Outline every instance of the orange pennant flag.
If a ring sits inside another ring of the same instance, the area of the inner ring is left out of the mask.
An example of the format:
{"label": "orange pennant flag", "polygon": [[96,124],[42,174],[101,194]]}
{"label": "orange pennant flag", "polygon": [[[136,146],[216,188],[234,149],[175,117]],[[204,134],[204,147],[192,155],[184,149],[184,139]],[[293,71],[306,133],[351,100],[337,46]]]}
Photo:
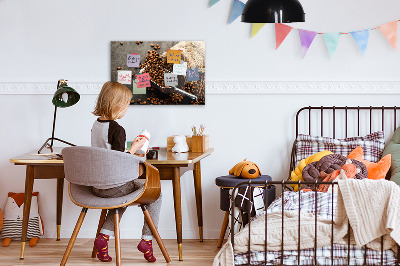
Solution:
{"label": "orange pennant flag", "polygon": [[393,48],[394,49],[396,50],[397,46],[397,37],[398,21],[392,21],[394,22],[387,23],[378,27],[390,44]]}
{"label": "orange pennant flag", "polygon": [[276,49],[278,49],[278,48],[290,32],[292,29],[293,28],[284,24],[279,23],[275,23],[276,39]]}

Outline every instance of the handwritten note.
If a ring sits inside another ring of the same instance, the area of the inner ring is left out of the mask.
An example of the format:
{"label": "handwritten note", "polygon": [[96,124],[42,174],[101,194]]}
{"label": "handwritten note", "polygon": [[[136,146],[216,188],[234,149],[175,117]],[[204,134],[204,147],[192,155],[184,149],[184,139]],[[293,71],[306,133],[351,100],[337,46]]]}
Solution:
{"label": "handwritten note", "polygon": [[165,86],[177,86],[178,84],[178,78],[176,74],[170,73],[164,73],[164,80]]}
{"label": "handwritten note", "polygon": [[131,84],[132,82],[132,71],[125,70],[121,70],[117,71],[117,73],[118,78],[117,81],[122,84]]}
{"label": "handwritten note", "polygon": [[187,67],[187,62],[182,63],[184,64],[174,64],[173,67],[173,73],[179,75],[186,75]]}
{"label": "handwritten note", "polygon": [[192,81],[196,81],[200,79],[198,69],[198,67],[194,68],[188,68],[187,70],[186,77],[186,81],[188,82]]}
{"label": "handwritten note", "polygon": [[133,82],[132,87],[132,93],[135,94],[146,94],[146,87],[140,88],[137,87],[137,83]]}
{"label": "handwritten note", "polygon": [[180,50],[174,50],[170,49],[168,50],[167,51],[167,63],[180,64],[181,59],[181,55],[182,51]]}
{"label": "handwritten note", "polygon": [[131,54],[127,54],[127,61],[126,65],[129,67],[133,67],[138,68],[140,63],[140,55],[138,54],[133,53]]}
{"label": "handwritten note", "polygon": [[135,77],[140,81],[137,84],[137,86],[138,88],[149,87],[151,86],[150,81],[150,77],[149,73],[146,73],[138,75]]}

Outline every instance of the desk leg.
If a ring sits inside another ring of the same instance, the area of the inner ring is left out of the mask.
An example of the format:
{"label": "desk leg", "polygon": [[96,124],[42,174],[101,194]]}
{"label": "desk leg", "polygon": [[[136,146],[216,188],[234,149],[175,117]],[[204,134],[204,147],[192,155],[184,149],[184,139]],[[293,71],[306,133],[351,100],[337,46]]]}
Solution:
{"label": "desk leg", "polygon": [[179,167],[175,167],[173,168],[174,172],[174,176],[172,180],[173,182],[174,207],[175,211],[176,228],[177,234],[178,251],[179,255],[179,261],[182,261],[182,221],[181,200],[181,196],[180,175],[180,169]]}
{"label": "desk leg", "polygon": [[200,161],[196,163],[195,162],[193,171],[194,181],[195,192],[198,222],[199,230],[200,242],[203,242],[203,225],[202,206],[202,199],[201,180],[201,174]]}
{"label": "desk leg", "polygon": [[56,213],[57,219],[57,241],[60,241],[60,234],[61,224],[62,212],[63,194],[64,182],[64,178],[58,178],[57,181],[57,215]]}
{"label": "desk leg", "polygon": [[21,243],[21,250],[20,259],[24,259],[24,254],[26,242],[26,240],[28,228],[29,217],[31,204],[32,193],[34,181],[34,166],[30,165],[27,165],[26,171],[25,190],[24,199],[23,220],[22,224]]}

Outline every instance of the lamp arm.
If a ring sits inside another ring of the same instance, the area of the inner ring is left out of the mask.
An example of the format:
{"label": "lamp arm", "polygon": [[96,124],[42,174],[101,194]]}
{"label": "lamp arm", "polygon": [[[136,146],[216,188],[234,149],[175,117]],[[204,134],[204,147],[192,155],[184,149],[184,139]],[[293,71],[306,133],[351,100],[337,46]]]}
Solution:
{"label": "lamp arm", "polygon": [[56,105],[54,110],[53,125],[52,130],[51,141],[50,148],[54,147],[53,146],[53,142],[55,133],[56,115],[57,111],[57,107]]}

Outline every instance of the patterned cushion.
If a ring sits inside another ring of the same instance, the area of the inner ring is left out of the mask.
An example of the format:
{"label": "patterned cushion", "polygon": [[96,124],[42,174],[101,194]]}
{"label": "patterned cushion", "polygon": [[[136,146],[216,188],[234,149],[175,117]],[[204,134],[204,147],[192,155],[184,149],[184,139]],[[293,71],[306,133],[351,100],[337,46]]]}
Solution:
{"label": "patterned cushion", "polygon": [[296,140],[295,155],[295,164],[297,165],[303,159],[316,153],[324,150],[328,150],[334,153],[339,154],[346,156],[354,149],[358,146],[361,146],[364,151],[364,159],[372,162],[376,162],[380,160],[384,147],[384,135],[383,131],[379,131],[370,134],[363,137],[354,137],[342,139],[335,139],[327,137],[312,136],[308,135],[299,134]]}

